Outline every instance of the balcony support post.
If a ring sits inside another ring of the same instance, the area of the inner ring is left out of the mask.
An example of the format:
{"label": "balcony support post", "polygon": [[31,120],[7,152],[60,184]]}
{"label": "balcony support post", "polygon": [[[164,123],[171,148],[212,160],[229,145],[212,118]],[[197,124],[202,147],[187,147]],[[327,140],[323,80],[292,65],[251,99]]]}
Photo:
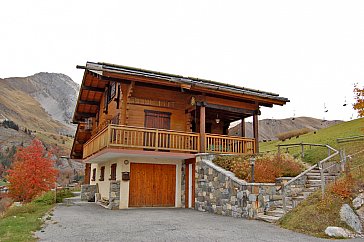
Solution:
{"label": "balcony support post", "polygon": [[258,125],[258,119],[259,109],[258,111],[254,113],[253,118],[253,134],[255,141],[255,153],[259,153],[259,142]]}
{"label": "balcony support post", "polygon": [[245,126],[245,119],[244,116],[241,120],[241,137],[245,137],[246,133]]}
{"label": "balcony support post", "polygon": [[205,105],[201,105],[200,108],[200,152],[204,153],[206,151],[206,147],[205,143],[206,141],[205,136],[206,138],[205,127],[205,122],[206,124],[205,116],[206,108],[205,110]]}

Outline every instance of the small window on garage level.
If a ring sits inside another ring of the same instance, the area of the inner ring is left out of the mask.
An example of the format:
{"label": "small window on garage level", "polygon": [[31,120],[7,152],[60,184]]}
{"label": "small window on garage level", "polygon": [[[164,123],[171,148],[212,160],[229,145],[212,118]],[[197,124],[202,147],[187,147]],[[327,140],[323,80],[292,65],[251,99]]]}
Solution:
{"label": "small window on garage level", "polygon": [[106,166],[102,166],[100,169],[100,176],[99,181],[104,181],[105,167]]}
{"label": "small window on garage level", "polygon": [[116,172],[117,164],[116,163],[111,165],[111,169],[110,180],[116,180]]}
{"label": "small window on garage level", "polygon": [[96,169],[95,167],[92,171],[92,177],[91,181],[95,181],[96,179]]}

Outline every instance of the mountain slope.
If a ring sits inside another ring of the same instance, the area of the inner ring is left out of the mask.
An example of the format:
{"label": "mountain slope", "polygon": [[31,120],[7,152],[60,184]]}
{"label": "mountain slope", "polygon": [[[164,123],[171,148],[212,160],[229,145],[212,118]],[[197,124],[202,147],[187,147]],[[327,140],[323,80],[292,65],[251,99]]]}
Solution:
{"label": "mountain slope", "polygon": [[51,73],[39,73],[32,76],[26,77],[17,77],[0,79],[0,116],[4,116],[21,126],[34,130],[38,130],[56,133],[62,132],[63,133],[74,134],[75,127],[70,122],[75,107],[79,86],[75,83],[67,76],[63,74]]}
{"label": "mountain slope", "polygon": [[[316,130],[328,127],[335,124],[341,123],[343,121],[336,120],[330,121],[312,118],[310,117],[299,117],[292,119],[293,118],[281,119],[264,119],[259,121],[259,141],[268,140],[277,140],[276,135],[282,133],[290,131],[304,128],[308,128],[312,130]],[[240,122],[239,124],[229,129],[229,135],[240,136],[241,134]],[[247,137],[253,137],[252,123],[246,121],[245,128]]]}

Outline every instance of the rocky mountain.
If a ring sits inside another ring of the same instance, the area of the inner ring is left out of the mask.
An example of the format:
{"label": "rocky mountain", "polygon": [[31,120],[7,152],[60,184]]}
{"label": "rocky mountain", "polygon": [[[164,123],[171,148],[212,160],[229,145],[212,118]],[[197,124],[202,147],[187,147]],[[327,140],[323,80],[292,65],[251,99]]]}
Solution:
{"label": "rocky mountain", "polygon": [[79,90],[79,85],[73,82],[71,78],[63,74],[55,73],[47,73],[43,72],[27,77],[16,77],[0,79],[0,119],[3,118],[9,119],[21,126],[33,130],[37,130],[58,133],[73,134],[75,130],[75,126],[71,124],[72,115],[74,110]]}
{"label": "rocky mountain", "polygon": [[[259,120],[259,141],[270,140],[277,140],[277,135],[286,132],[306,128],[313,130],[317,130],[323,128],[329,127],[329,126],[343,122],[339,120],[331,120],[333,121],[317,119],[309,117],[295,117],[297,118],[277,119],[267,119]],[[229,135],[241,136],[241,127],[240,123],[229,129]],[[245,125],[246,135],[248,137],[253,137],[252,127],[252,123],[246,121]]]}

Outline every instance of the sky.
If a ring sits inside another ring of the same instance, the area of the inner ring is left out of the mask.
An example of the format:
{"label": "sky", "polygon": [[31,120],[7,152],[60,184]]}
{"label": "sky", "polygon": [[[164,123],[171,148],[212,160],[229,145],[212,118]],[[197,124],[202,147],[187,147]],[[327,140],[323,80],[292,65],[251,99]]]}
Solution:
{"label": "sky", "polygon": [[222,1],[207,0],[159,1],[93,1],[12,0],[0,2],[0,78],[31,75],[38,72],[53,72],[66,74],[79,84],[82,80],[83,70],[77,70],[75,65],[85,65],[86,61],[105,62],[207,79],[277,93],[290,99],[289,103],[283,107],[263,108],[261,118],[286,118],[294,116],[307,116],[323,119],[349,120],[356,117],[356,113],[352,110],[354,82],[364,87],[364,1],[309,0],[301,1],[290,0]]}

